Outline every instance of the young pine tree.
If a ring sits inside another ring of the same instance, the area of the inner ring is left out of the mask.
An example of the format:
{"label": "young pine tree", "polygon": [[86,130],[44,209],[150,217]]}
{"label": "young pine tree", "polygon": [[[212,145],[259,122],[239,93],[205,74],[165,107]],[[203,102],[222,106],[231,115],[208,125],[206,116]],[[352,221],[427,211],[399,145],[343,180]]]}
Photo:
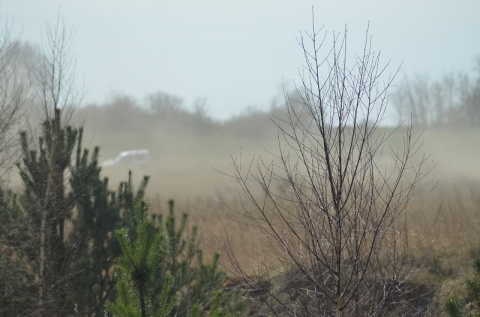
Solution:
{"label": "young pine tree", "polygon": [[133,226],[116,231],[116,236],[122,249],[122,254],[116,266],[116,301],[106,306],[114,316],[142,317],[147,316],[190,316],[194,317],[205,316],[234,316],[228,312],[233,312],[240,316],[245,309],[245,301],[233,291],[222,295],[222,285],[226,274],[218,268],[219,260],[219,255],[215,254],[213,261],[209,264],[204,263],[197,235],[197,228],[193,227],[188,237],[186,232],[188,215],[184,214],[179,225],[177,225],[173,201],[169,201],[169,213],[165,220],[161,216],[151,221],[148,217],[148,205],[144,202],[139,202],[131,220]]}
{"label": "young pine tree", "polygon": [[[459,297],[454,297],[447,300],[445,304],[445,309],[449,317],[455,317],[480,316],[480,259],[476,259],[472,261],[472,265],[474,270],[473,278],[467,279],[466,284],[467,293],[467,297],[464,301]],[[467,311],[466,307],[465,302],[471,302]]]}
{"label": "young pine tree", "polygon": [[170,294],[169,289],[172,278],[168,277],[166,282],[160,295],[160,301],[161,305],[155,311],[152,304],[153,290],[155,273],[159,271],[159,267],[160,259],[165,255],[165,237],[161,235],[158,229],[148,218],[148,205],[143,201],[136,204],[133,220],[135,227],[134,231],[127,228],[120,229],[115,233],[122,251],[122,255],[119,259],[116,268],[117,288],[117,298],[114,304],[110,302],[109,309],[115,316],[134,317],[139,317],[156,316],[165,317],[169,315],[175,304],[175,297]]}
{"label": "young pine tree", "polygon": [[[219,269],[219,261],[220,255],[215,252],[211,263],[205,263],[202,250],[198,236],[198,228],[195,226],[189,226],[188,219],[188,214],[183,213],[179,222],[175,213],[174,200],[168,200],[168,213],[165,218],[161,215],[156,219],[161,233],[166,237],[165,242],[166,249],[165,256],[161,258],[161,270],[157,272],[155,289],[158,293],[166,282],[164,272],[170,272],[173,277],[173,284],[170,290],[171,294],[178,294],[178,303],[173,310],[175,314],[181,316],[188,316],[190,311],[195,307],[201,311],[207,311],[212,305],[216,297],[215,292],[221,290],[227,274]],[[241,300],[235,300],[231,303],[234,294],[228,294],[223,298],[224,302],[231,304],[233,309],[238,310],[241,308],[237,305]],[[158,306],[155,300],[154,305]]]}
{"label": "young pine tree", "polygon": [[24,186],[24,191],[19,196],[22,222],[30,225],[21,239],[22,243],[21,255],[34,275],[37,301],[27,309],[42,316],[63,316],[77,312],[84,316],[99,316],[103,314],[105,303],[111,296],[114,288],[113,273],[113,266],[121,251],[113,236],[116,229],[125,226],[124,219],[130,218],[123,216],[133,212],[134,201],[143,198],[149,177],[144,178],[138,190],[133,190],[131,172],[127,182],[121,182],[117,192],[108,190],[108,178],[101,179],[101,168],[98,163],[99,149],[95,148],[91,153],[82,147],[83,130],[62,124],[60,110],[56,109],[54,117],[44,123],[43,131],[36,149],[31,149],[26,133],[21,134],[23,160],[19,165],[20,173]]}
{"label": "young pine tree", "polygon": [[[112,297],[115,285],[113,274],[113,270],[116,260],[121,254],[121,250],[117,240],[114,236],[116,230],[126,225],[126,221],[134,211],[134,202],[143,198],[149,177],[145,177],[136,193],[133,189],[131,172],[127,181],[120,184],[116,193],[108,189],[108,178],[100,179],[99,171],[94,173],[88,182],[71,182],[73,192],[82,192],[83,187],[88,183],[88,191],[83,196],[78,198],[76,207],[78,214],[74,220],[75,236],[78,247],[78,254],[82,255],[75,263],[77,275],[72,281],[72,291],[73,301],[76,305],[79,314],[89,316],[100,316],[104,314],[106,301]],[[81,174],[87,168],[78,170]],[[81,181],[82,177],[71,179]],[[84,166],[83,162],[80,166]]]}
{"label": "young pine tree", "polygon": [[66,191],[65,181],[72,153],[80,131],[69,126],[62,127],[60,110],[56,108],[54,117],[43,124],[43,132],[39,139],[38,151],[30,149],[26,133],[21,133],[21,143],[23,155],[22,164],[19,163],[20,175],[24,184],[24,191],[21,197],[21,204],[32,225],[32,248],[26,252],[29,256],[30,263],[37,276],[37,310],[41,315],[58,316],[67,314],[67,284],[71,274],[69,269],[72,258],[66,232],[66,225],[72,214],[75,203],[73,194]]}

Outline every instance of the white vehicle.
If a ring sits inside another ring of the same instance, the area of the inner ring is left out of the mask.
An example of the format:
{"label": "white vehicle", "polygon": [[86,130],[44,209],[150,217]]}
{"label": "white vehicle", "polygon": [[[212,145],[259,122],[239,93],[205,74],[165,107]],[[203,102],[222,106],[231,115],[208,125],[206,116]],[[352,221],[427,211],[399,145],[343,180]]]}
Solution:
{"label": "white vehicle", "polygon": [[112,166],[122,164],[128,164],[140,166],[146,165],[150,162],[149,150],[145,149],[141,149],[137,150],[133,150],[123,151],[118,154],[114,159],[104,161],[101,165],[104,166]]}

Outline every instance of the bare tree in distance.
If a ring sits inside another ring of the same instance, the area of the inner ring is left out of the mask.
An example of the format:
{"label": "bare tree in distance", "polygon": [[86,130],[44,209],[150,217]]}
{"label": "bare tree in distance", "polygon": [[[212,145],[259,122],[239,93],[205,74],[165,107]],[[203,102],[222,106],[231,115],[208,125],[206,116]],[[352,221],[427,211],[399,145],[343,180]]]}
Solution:
{"label": "bare tree in distance", "polygon": [[399,118],[404,119],[412,114],[413,118],[413,122],[415,126],[451,127],[476,127],[480,121],[480,59],[476,59],[475,70],[472,74],[460,72],[453,72],[444,74],[442,78],[434,80],[425,76],[416,76],[412,78],[405,77],[401,83],[393,100],[393,104]]}
{"label": "bare tree in distance", "polygon": [[[305,66],[294,98],[285,94],[287,115],[285,119],[277,118],[273,120],[279,130],[278,154],[273,154],[273,160],[253,159],[245,169],[240,160],[233,159],[234,175],[242,190],[240,210],[232,210],[249,219],[259,230],[274,261],[260,261],[258,276],[240,265],[229,236],[224,247],[237,271],[252,288],[267,309],[259,314],[282,316],[377,316],[392,315],[407,299],[406,295],[411,289],[408,281],[412,277],[411,254],[416,245],[409,243],[407,235],[407,206],[414,196],[415,187],[429,172],[425,165],[428,156],[420,154],[420,136],[413,132],[411,123],[393,128],[380,127],[391,96],[390,89],[399,68],[389,73],[389,63],[382,65],[379,52],[372,51],[371,40],[367,27],[363,51],[351,56],[347,49],[347,29],[343,35],[333,33],[331,46],[325,45],[329,33],[317,29],[313,21],[311,33],[302,33],[299,42],[305,58]],[[411,308],[408,314],[418,313]]]}
{"label": "bare tree in distance", "polygon": [[4,26],[0,33],[0,177],[2,181],[6,181],[6,175],[17,162],[20,156],[19,146],[18,131],[24,126],[20,126],[25,122],[26,113],[24,105],[29,91],[22,79],[18,74],[19,68],[17,59],[19,44],[19,40],[12,33],[12,26],[7,20]]}
{"label": "bare tree in distance", "polygon": [[63,124],[68,124],[74,110],[81,102],[83,95],[83,90],[78,87],[76,79],[75,62],[74,56],[71,51],[74,37],[74,33],[73,29],[68,30],[62,17],[58,14],[56,23],[53,25],[47,23],[43,34],[45,38],[40,51],[36,59],[32,61],[32,65],[26,65],[29,69],[32,82],[33,92],[33,102],[37,104],[41,119],[49,120],[55,116],[56,109],[61,110],[63,118]]}
{"label": "bare tree in distance", "polygon": [[[0,266],[3,270],[0,274],[0,301],[11,298],[18,302],[22,302],[23,299],[21,293],[26,289],[21,287],[22,276],[18,263],[12,254],[16,254],[14,250],[5,244],[4,233],[9,234],[17,229],[9,220],[9,218],[6,214],[3,204],[4,197],[8,196],[3,189],[9,185],[10,179],[10,173],[17,162],[19,161],[21,154],[19,143],[18,132],[21,128],[26,115],[24,105],[28,90],[22,83],[18,75],[17,58],[19,41],[17,36],[13,34],[13,26],[7,19],[0,31],[0,193],[1,198],[0,207]],[[6,307],[0,308],[2,313],[9,311],[14,312],[16,308],[14,303]]]}

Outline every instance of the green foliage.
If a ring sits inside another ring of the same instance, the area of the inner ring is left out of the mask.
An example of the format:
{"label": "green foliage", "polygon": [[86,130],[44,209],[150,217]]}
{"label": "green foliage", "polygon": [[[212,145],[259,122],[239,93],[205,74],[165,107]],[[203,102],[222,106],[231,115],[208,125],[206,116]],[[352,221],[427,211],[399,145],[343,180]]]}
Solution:
{"label": "green foliage", "polygon": [[[165,257],[162,258],[160,265],[161,269],[157,274],[155,279],[157,283],[155,289],[159,290],[165,282],[165,277],[164,272],[170,272],[174,279],[171,294],[178,294],[178,303],[174,310],[175,314],[181,316],[187,316],[195,305],[200,311],[207,312],[212,305],[215,298],[214,294],[216,290],[222,289],[227,274],[219,269],[219,262],[220,254],[214,253],[211,263],[204,263],[203,253],[198,236],[198,228],[195,226],[188,227],[188,214],[183,213],[178,224],[174,209],[174,201],[169,199],[168,206],[168,214],[165,218],[161,215],[154,218],[157,222],[161,233],[165,235],[166,239],[166,248]],[[234,296],[234,292],[225,295],[224,304],[227,310],[237,311],[241,311],[241,299]]]}
{"label": "green foliage", "polygon": [[[230,313],[225,313],[223,308],[224,302],[224,297],[222,291],[216,291],[211,295],[213,295],[213,299],[211,305],[210,311],[208,312],[206,316],[211,317],[232,317],[234,316]],[[190,312],[190,317],[198,317],[202,316],[201,313],[201,308],[199,304],[193,306]]]}
{"label": "green foliage", "polygon": [[[148,181],[148,176],[144,178],[137,192],[133,191],[132,176],[130,171],[128,181],[120,183],[117,193],[108,190],[108,179],[101,180],[99,172],[89,180],[75,184],[71,183],[74,192],[80,192],[84,186],[89,186],[87,194],[80,198],[77,204],[78,216],[74,222],[78,240],[78,247],[77,252],[83,255],[76,263],[79,272],[72,284],[74,297],[73,301],[77,304],[79,313],[98,316],[103,314],[105,302],[112,297],[115,284],[113,274],[105,274],[105,272],[112,272],[117,258],[121,255],[121,249],[113,235],[116,230],[126,225],[131,216],[123,217],[133,213],[135,200],[139,200],[143,198]],[[90,289],[85,295],[84,289]]]}
{"label": "green foliage", "polygon": [[129,316],[134,317],[139,316],[143,317],[150,316],[167,316],[173,308],[176,296],[172,296],[169,291],[172,280],[169,276],[163,286],[160,298],[161,307],[154,310],[152,303],[153,291],[153,283],[155,274],[158,270],[158,265],[161,258],[164,257],[164,237],[148,218],[148,208],[145,202],[139,202],[136,206],[133,221],[136,225],[135,231],[127,228],[120,229],[115,233],[122,251],[122,255],[119,259],[116,267],[117,289],[117,298],[116,302],[108,306],[109,310],[116,316]]}
{"label": "green foliage", "polygon": [[[467,297],[463,300],[459,297],[455,297],[451,298],[446,301],[444,306],[448,316],[452,317],[475,316],[480,316],[480,258],[472,260],[472,266],[474,270],[473,278],[467,279],[465,285],[467,292]],[[465,307],[465,302],[470,303],[470,307],[468,313]]]}
{"label": "green foliage", "polygon": [[234,290],[222,295],[223,283],[227,274],[219,269],[219,254],[215,254],[211,263],[204,263],[202,252],[198,239],[198,230],[196,226],[188,227],[188,214],[183,214],[178,224],[174,209],[174,203],[170,199],[168,213],[166,219],[161,215],[154,215],[150,221],[147,216],[148,210],[145,202],[138,203],[134,214],[130,222],[132,226],[121,229],[115,233],[121,247],[122,255],[118,262],[115,275],[117,279],[117,297],[115,303],[107,306],[112,314],[119,316],[229,316],[228,312],[235,312],[239,314],[244,310],[243,300]]}
{"label": "green foliage", "polygon": [[453,317],[458,317],[467,316],[466,310],[465,309],[465,305],[464,305],[459,297],[454,297],[447,300],[444,306],[448,316]]}
{"label": "green foliage", "polygon": [[83,130],[62,125],[60,112],[57,108],[54,118],[43,123],[43,133],[39,138],[37,147],[32,148],[26,133],[21,133],[23,159],[18,165],[20,175],[24,185],[23,191],[18,194],[0,190],[0,264],[2,269],[0,273],[1,285],[5,295],[0,297],[0,307],[9,307],[10,310],[0,309],[0,315],[16,315],[42,312],[47,315],[68,315],[75,311],[84,316],[103,315],[105,302],[111,297],[114,289],[113,270],[116,259],[122,254],[114,235],[114,231],[129,224],[123,219],[132,219],[128,215],[133,213],[134,202],[144,197],[148,176],[144,178],[137,191],[133,189],[131,172],[127,181],[120,183],[117,192],[109,190],[108,178],[101,178],[101,168],[98,163],[99,147],[91,151],[82,148]]}
{"label": "green foliage", "polygon": [[31,234],[24,243],[23,253],[29,265],[39,280],[38,285],[38,310],[48,314],[66,314],[68,303],[67,294],[68,282],[71,277],[70,265],[75,260],[71,253],[74,246],[66,233],[66,225],[72,218],[76,198],[73,192],[67,192],[65,181],[73,150],[81,138],[82,130],[78,130],[68,126],[64,127],[61,122],[60,110],[56,108],[54,117],[44,122],[42,134],[39,138],[38,150],[30,149],[26,132],[21,133],[21,144],[23,156],[22,164],[18,164],[19,172],[24,185],[24,190],[20,197],[20,203],[22,210],[30,225],[29,229]]}
{"label": "green foliage", "polygon": [[45,122],[37,147],[32,148],[26,133],[21,134],[23,161],[17,166],[24,185],[23,192],[0,191],[0,286],[3,294],[0,298],[0,315],[16,315],[29,314],[99,316],[103,315],[106,303],[116,297],[115,304],[110,305],[110,310],[119,316],[188,316],[193,307],[202,316],[225,316],[228,311],[240,311],[241,297],[231,291],[220,297],[217,293],[222,287],[226,274],[219,269],[219,254],[214,254],[211,263],[205,263],[199,241],[197,227],[188,225],[188,214],[176,218],[173,201],[169,201],[168,214],[148,220],[146,203],[134,203],[143,199],[149,178],[145,177],[137,190],[133,188],[131,172],[127,181],[120,183],[116,192],[109,190],[109,179],[101,177],[98,146],[91,151],[82,147],[83,130],[61,125],[60,111],[56,110],[54,118]]}
{"label": "green foliage", "polygon": [[10,191],[4,191],[0,189],[0,292],[0,316],[20,316],[31,303],[32,297],[36,296],[34,285],[30,282],[34,280],[34,275],[28,267],[28,262],[22,257],[23,241],[29,236],[25,220],[17,203],[17,195]]}

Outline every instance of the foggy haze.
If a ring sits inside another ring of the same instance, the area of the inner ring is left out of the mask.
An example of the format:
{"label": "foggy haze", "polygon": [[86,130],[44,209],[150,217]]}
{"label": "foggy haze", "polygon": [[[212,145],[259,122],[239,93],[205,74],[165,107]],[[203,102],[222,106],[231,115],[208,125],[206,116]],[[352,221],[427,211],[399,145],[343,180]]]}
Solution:
{"label": "foggy haze", "polygon": [[184,98],[187,106],[193,105],[196,98],[205,98],[209,115],[217,119],[225,119],[249,106],[268,109],[275,97],[281,98],[282,84],[292,88],[292,80],[298,79],[298,70],[303,64],[302,53],[296,40],[301,30],[311,30],[311,6],[314,6],[316,24],[330,31],[342,32],[346,23],[349,31],[349,50],[360,50],[369,20],[374,49],[380,49],[385,62],[390,60],[394,69],[403,62],[399,80],[405,75],[427,74],[435,78],[446,72],[455,71],[469,72],[473,69],[475,57],[480,54],[480,43],[472,37],[480,27],[480,1],[438,1],[434,2],[404,1],[338,1],[334,3],[323,1],[186,1],[71,1],[47,0],[41,1],[1,1],[0,11],[3,20],[13,23],[14,32],[24,41],[40,44],[46,23],[55,24],[58,12],[67,25],[75,30],[72,52],[76,59],[78,78],[84,81],[85,103],[103,103],[118,94],[125,94],[141,101],[149,94],[161,91]]}
{"label": "foggy haze", "polygon": [[[201,315],[276,315],[372,314],[402,316],[437,316],[470,275],[469,262],[479,266],[480,191],[480,45],[475,36],[480,28],[480,1],[382,1],[228,0],[118,1],[0,0],[0,21],[5,22],[0,38],[0,290],[0,316],[88,316],[161,313],[172,316]],[[480,310],[480,304],[458,298],[458,309]],[[327,31],[322,51],[316,45]],[[396,79],[391,76],[403,65]],[[312,29],[321,31],[309,38]]]}

